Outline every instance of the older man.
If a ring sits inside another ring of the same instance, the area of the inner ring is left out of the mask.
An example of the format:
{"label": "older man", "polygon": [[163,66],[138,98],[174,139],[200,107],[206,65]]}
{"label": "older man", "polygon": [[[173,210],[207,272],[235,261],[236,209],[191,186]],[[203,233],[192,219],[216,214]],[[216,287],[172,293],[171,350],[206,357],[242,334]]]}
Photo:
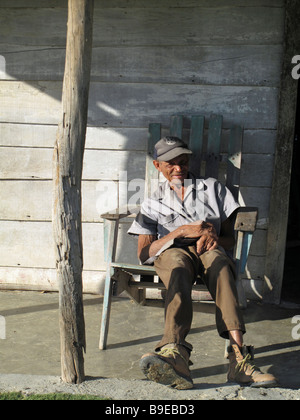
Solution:
{"label": "older man", "polygon": [[228,381],[266,387],[276,385],[276,380],[272,375],[263,373],[250,362],[251,357],[243,343],[243,335],[246,330],[239,306],[235,281],[235,268],[227,253],[234,247],[235,241],[232,221],[239,206],[228,189],[214,178],[196,179],[188,172],[190,151],[182,140],[175,137],[165,137],[156,144],[153,165],[167,179],[152,196],[143,202],[140,212],[128,232],[129,234],[138,235],[138,256],[143,264],[154,264],[157,274],[167,288],[165,307],[165,325],[164,334],[154,351],[143,356],[140,363],[142,369],[148,379],[180,389],[188,389],[194,387],[189,368],[192,345],[185,340],[192,325],[193,309],[191,295],[192,287],[199,275],[203,279],[216,303],[216,324],[219,335],[230,340]]}

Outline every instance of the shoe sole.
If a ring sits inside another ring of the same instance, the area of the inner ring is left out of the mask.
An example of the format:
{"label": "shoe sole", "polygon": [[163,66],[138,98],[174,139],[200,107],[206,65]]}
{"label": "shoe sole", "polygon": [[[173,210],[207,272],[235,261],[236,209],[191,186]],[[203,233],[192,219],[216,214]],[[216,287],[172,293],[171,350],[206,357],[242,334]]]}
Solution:
{"label": "shoe sole", "polygon": [[140,365],[141,369],[148,380],[158,383],[180,390],[185,390],[193,388],[193,383],[191,379],[180,375],[170,364],[156,356],[148,356],[140,360]]}
{"label": "shoe sole", "polygon": [[251,382],[245,383],[241,383],[236,381],[228,380],[227,383],[230,383],[239,385],[242,387],[261,388],[275,388],[279,386],[280,385],[276,382],[274,381],[256,382],[258,383]]}
{"label": "shoe sole", "polygon": [[271,381],[268,381],[264,382],[253,383],[249,386],[252,388],[275,388],[279,386],[277,382]]}

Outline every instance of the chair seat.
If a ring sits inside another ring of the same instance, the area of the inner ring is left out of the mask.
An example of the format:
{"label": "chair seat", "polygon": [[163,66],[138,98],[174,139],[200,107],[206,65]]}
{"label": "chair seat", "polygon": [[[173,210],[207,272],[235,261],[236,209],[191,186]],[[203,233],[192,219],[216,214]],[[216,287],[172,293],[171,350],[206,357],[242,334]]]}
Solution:
{"label": "chair seat", "polygon": [[131,274],[155,276],[156,274],[155,268],[152,266],[147,266],[130,264],[122,263],[112,262],[110,267],[117,268],[122,269],[122,270],[130,272]]}
{"label": "chair seat", "polygon": [[[157,282],[143,280],[143,276],[157,276],[156,272],[153,266],[149,266],[137,265],[120,263],[112,262],[111,266],[115,271],[114,278],[117,278],[119,282],[122,277],[122,272],[126,277],[130,272],[130,275],[140,275],[142,280],[136,280],[131,277],[125,278],[126,285],[130,288],[151,288],[164,290],[165,286],[159,278]],[[193,290],[198,291],[207,291],[206,285],[198,282],[193,286]]]}

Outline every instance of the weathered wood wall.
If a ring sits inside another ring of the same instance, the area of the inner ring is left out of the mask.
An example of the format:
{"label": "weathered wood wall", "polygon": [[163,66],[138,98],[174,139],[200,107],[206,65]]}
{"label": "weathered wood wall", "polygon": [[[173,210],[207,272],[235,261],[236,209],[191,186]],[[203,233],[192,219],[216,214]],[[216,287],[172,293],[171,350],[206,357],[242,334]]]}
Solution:
{"label": "weathered wood wall", "polygon": [[[151,122],[162,122],[166,127],[171,114],[222,113],[226,129],[234,122],[244,124],[245,130],[241,199],[248,206],[259,206],[259,228],[256,233],[247,270],[247,286],[253,285],[258,297],[263,278],[266,250],[266,238],[276,136],[278,100],[284,27],[284,0],[125,0],[96,0],[92,77],[89,110],[89,121],[83,177],[84,284],[87,291],[101,292],[104,266],[102,225],[99,214],[117,206],[122,199],[119,193],[119,180],[121,171],[128,171],[128,180],[144,177],[147,126]],[[0,63],[0,286],[56,288],[51,220],[52,153],[60,112],[66,36],[67,2],[63,0],[2,0],[0,4],[0,56],[4,57]],[[128,220],[121,225],[122,233],[118,253],[122,260],[136,261],[135,240],[125,234],[129,224]]]}

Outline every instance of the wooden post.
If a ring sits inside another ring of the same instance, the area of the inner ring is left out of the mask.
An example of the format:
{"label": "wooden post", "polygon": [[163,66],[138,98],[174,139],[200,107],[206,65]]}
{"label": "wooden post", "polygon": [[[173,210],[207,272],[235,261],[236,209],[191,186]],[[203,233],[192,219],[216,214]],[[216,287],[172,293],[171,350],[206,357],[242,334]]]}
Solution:
{"label": "wooden post", "polygon": [[59,300],[61,348],[62,380],[69,383],[80,383],[85,380],[83,351],[86,347],[82,292],[82,274],[83,262],[81,216],[81,182],[87,120],[92,48],[92,35],[94,0],[68,0],[68,25],[65,69],[62,100],[63,117],[58,127],[57,137],[54,149],[53,162],[53,227],[55,244],[57,273],[59,288]]}

